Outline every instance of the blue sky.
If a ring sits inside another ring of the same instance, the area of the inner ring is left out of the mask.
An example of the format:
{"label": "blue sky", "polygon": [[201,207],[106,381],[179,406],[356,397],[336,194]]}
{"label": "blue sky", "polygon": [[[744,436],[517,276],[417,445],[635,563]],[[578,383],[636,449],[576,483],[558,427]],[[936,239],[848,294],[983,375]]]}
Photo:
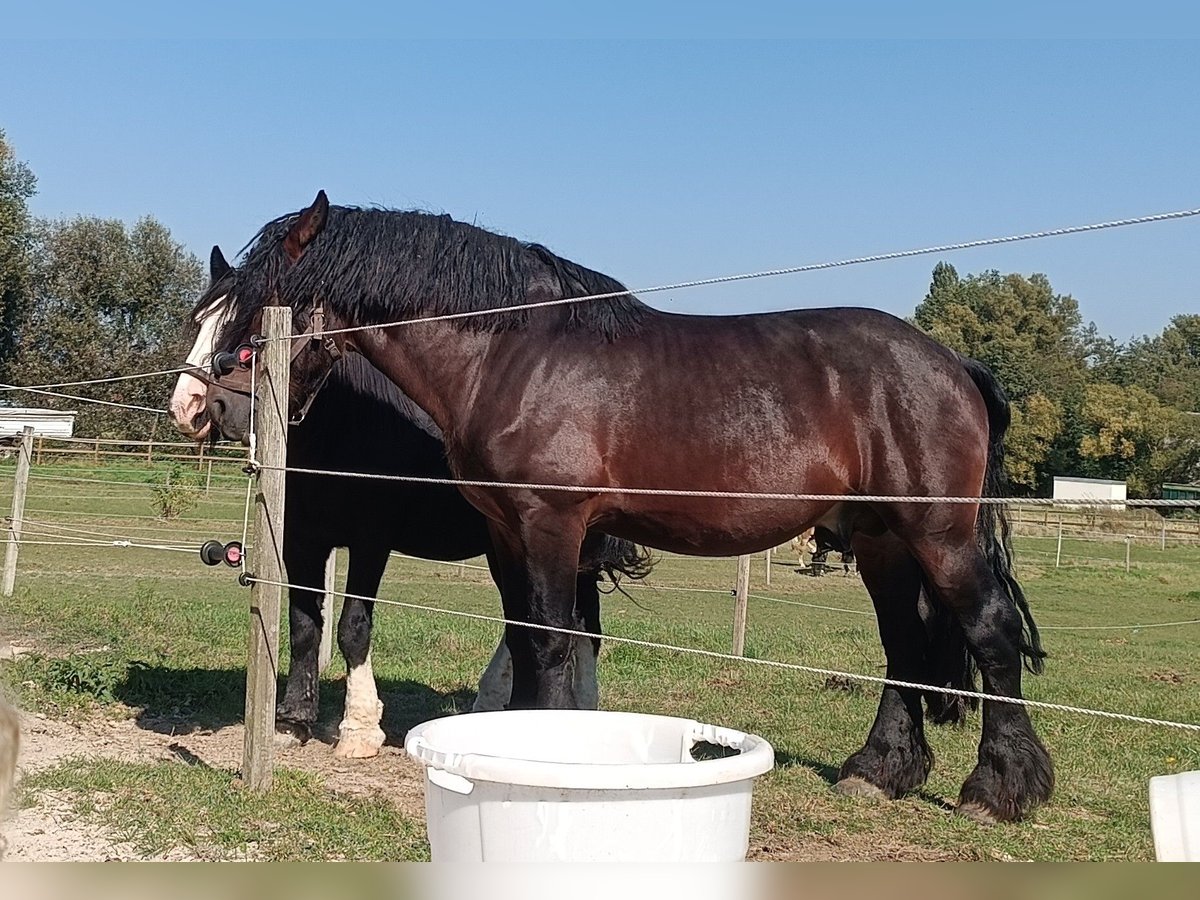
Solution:
{"label": "blue sky", "polygon": [[[144,33],[78,17],[32,24],[19,34],[128,33],[129,40],[0,40],[0,129],[40,179],[33,210],[41,215],[155,216],[202,258],[214,242],[232,253],[267,219],[305,204],[323,187],[333,202],[439,210],[551,248],[635,287],[1200,206],[1200,41],[744,40],[218,40],[208,35],[251,32],[214,12],[201,22],[143,22]],[[1200,218],[944,256],[961,271],[1044,272],[1058,291],[1075,295],[1086,318],[1119,339],[1160,330],[1173,314],[1200,310]],[[936,257],[648,296],[652,304],[681,311],[726,313],[807,306],[868,305],[907,315],[924,294]],[[339,19],[325,29],[333,35],[363,32],[358,23]],[[987,21],[954,21],[960,33],[984,32]],[[280,33],[311,33],[321,22],[284,25]],[[644,23],[646,33],[672,33],[666,18]],[[464,16],[463,34],[490,21]],[[684,21],[675,33],[711,33]],[[190,40],[167,39],[186,28]]]}

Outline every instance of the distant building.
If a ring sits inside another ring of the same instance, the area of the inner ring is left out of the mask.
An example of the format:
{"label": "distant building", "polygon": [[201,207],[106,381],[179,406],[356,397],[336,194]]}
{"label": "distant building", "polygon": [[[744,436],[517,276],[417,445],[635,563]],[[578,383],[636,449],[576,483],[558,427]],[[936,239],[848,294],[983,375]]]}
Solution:
{"label": "distant building", "polygon": [[1162,498],[1168,500],[1183,500],[1195,502],[1200,507],[1200,484],[1185,485],[1185,484],[1164,483],[1162,486]]}
{"label": "distant building", "polygon": [[0,444],[13,444],[26,426],[33,426],[35,436],[51,438],[71,438],[73,434],[76,412],[34,408],[0,407]]}
{"label": "distant building", "polygon": [[1126,482],[1101,479],[1063,476],[1053,476],[1053,498],[1061,500],[1115,501],[1106,507],[1112,509],[1125,509],[1124,502],[1127,498],[1127,489]]}

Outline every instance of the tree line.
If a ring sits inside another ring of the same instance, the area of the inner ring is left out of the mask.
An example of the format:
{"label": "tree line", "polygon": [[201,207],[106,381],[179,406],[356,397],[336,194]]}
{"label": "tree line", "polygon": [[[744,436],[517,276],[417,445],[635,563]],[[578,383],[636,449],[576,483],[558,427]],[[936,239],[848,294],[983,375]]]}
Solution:
{"label": "tree line", "polygon": [[[1054,474],[1127,480],[1132,494],[1155,497],[1164,482],[1192,482],[1200,477],[1200,314],[1176,315],[1161,333],[1121,344],[1084,321],[1075,298],[1055,292],[1046,276],[986,272],[962,276],[948,263],[936,265],[929,288],[910,321],[946,345],[982,361],[995,371],[1014,403],[1005,464],[1017,489],[1046,494]],[[185,352],[183,324],[204,283],[202,263],[175,241],[166,227],[148,215],[133,224],[91,217],[40,221],[29,214],[27,202],[36,193],[36,178],[28,166],[16,157],[0,129],[0,382],[28,385],[166,369],[179,364]],[[162,416],[0,390],[9,404],[77,409],[76,432],[87,436],[141,438],[165,435]],[[161,408],[171,379],[149,379],[93,386],[79,392],[98,399]]]}
{"label": "tree line", "polygon": [[983,361],[996,373],[1012,399],[1013,420],[1006,446],[1006,463],[1011,480],[1022,488],[1047,494],[1054,474],[1125,480],[1132,495],[1157,497],[1164,482],[1193,482],[1200,477],[1200,314],[1175,315],[1159,335],[1136,338],[1125,345],[1098,333],[1093,323],[1085,325],[1076,299],[1055,292],[1045,275],[1003,274],[993,271],[961,277],[949,263],[937,264],[928,293],[916,307],[912,322],[947,346]]}
{"label": "tree line", "polygon": [[[27,203],[36,194],[37,180],[28,165],[18,159],[0,129],[0,383],[34,385],[163,370],[178,366],[186,353],[183,325],[205,282],[201,262],[173,239],[168,228],[148,215],[130,225],[117,220],[86,216],[57,220],[34,218]],[[103,438],[168,439],[174,433],[164,416],[0,388],[0,401],[8,405],[77,410],[75,433]],[[63,393],[162,410],[173,380],[162,377],[62,389]]]}

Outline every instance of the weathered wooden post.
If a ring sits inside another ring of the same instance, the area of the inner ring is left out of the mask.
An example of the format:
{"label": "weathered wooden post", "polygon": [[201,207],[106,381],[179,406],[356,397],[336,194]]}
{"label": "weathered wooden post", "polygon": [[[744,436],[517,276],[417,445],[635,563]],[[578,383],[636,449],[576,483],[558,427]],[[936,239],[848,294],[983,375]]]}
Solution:
{"label": "weathered wooden post", "polygon": [[768,548],[765,552],[764,556],[765,558],[765,585],[770,588],[771,582],[771,565],[772,549]]}
{"label": "weathered wooden post", "polygon": [[1131,555],[1132,535],[1127,534],[1125,537],[1125,571],[1128,575],[1130,571]]}
{"label": "weathered wooden post", "polygon": [[1166,547],[1166,534],[1167,530],[1165,517],[1164,517],[1161,525],[1160,540],[1160,549],[1165,551]]}
{"label": "weathered wooden post", "polygon": [[256,415],[255,419],[257,462],[255,501],[256,516],[253,542],[251,596],[242,777],[249,789],[266,792],[273,782],[274,732],[279,650],[279,628],[282,588],[269,582],[285,582],[282,548],[285,505],[286,451],[290,363],[291,308],[270,306],[264,308],[262,324],[264,343],[258,353],[261,364],[258,369],[255,395]]}
{"label": "weathered wooden post", "polygon": [[742,555],[738,557],[738,562],[733,629],[733,654],[739,656],[744,655],[745,638],[749,584],[751,561],[751,555]]}
{"label": "weathered wooden post", "polygon": [[318,672],[325,672],[332,658],[332,642],[335,599],[332,592],[336,590],[336,576],[338,551],[336,547],[331,550],[326,564],[322,613],[322,634],[319,647],[318,666]]}
{"label": "weathered wooden post", "polygon": [[13,595],[21,534],[33,444],[33,426],[24,426],[19,444],[10,515],[9,540],[6,549],[2,586],[3,596],[9,597]]}
{"label": "weathered wooden post", "polygon": [[1063,521],[1060,514],[1058,525],[1056,557],[1056,569],[1061,566],[1062,545],[1063,537]]}

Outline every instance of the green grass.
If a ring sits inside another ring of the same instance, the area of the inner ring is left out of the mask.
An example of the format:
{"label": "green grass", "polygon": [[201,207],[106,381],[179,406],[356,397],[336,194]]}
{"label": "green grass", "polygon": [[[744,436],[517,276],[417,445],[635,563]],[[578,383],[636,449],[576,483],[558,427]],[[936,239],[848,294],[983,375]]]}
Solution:
{"label": "green grass", "polygon": [[284,861],[325,860],[397,861],[428,858],[428,850],[421,824],[403,816],[388,801],[335,794],[324,789],[318,777],[282,768],[276,772],[273,789],[265,795],[247,791],[224,770],[172,761],[141,765],[105,759],[72,759],[24,780],[23,791],[31,800],[44,790],[72,796],[76,813],[104,824],[115,838],[129,843],[141,853],[154,856],[181,847],[200,859],[216,860],[245,858]]}
{"label": "green grass", "polygon": [[[1035,710],[1032,718],[1057,762],[1056,796],[1027,823],[985,829],[956,817],[948,809],[975,760],[980,716],[961,729],[929,729],[938,762],[924,790],[895,803],[873,804],[832,793],[829,782],[845,757],[860,747],[874,717],[878,689],[829,690],[820,678],[752,665],[607,643],[599,666],[604,707],[684,715],[762,734],[777,750],[777,769],[757,783],[751,846],[779,856],[816,847],[846,856],[873,857],[923,852],[962,858],[1077,859],[1151,859],[1153,855],[1146,793],[1150,776],[1200,768],[1200,741],[1194,733]],[[247,595],[228,568],[204,569],[197,555],[140,549],[23,547],[15,597],[0,604],[0,634],[35,645],[39,654],[0,670],[27,707],[60,718],[96,710],[190,721],[209,728],[239,722],[243,704]],[[1026,679],[1027,695],[1035,699],[1187,722],[1200,722],[1195,659],[1200,626],[1099,631],[1054,630],[1051,626],[1137,624],[1200,619],[1200,548],[1133,547],[1133,570],[1124,573],[1124,544],[1089,544],[1085,555],[1112,561],[1055,569],[1053,537],[1017,541],[1017,565],[1051,653],[1046,676]],[[423,824],[384,804],[361,807],[304,776],[289,772],[261,807],[230,786],[232,774],[169,763],[141,766],[92,761],[71,763],[33,779],[29,789],[68,788],[88,814],[126,825],[144,847],[203,844],[223,853],[243,845],[257,820],[274,823],[255,851],[263,857],[423,858]],[[385,707],[384,729],[395,740],[418,721],[467,707],[500,631],[495,625],[383,606],[377,611],[374,665]],[[870,616],[751,600],[746,656],[881,676],[884,657]],[[612,634],[723,652],[731,646],[732,597],[637,589],[605,599],[604,628]],[[495,615],[499,600],[485,573],[396,559],[385,580],[382,597]],[[776,561],[771,588],[764,587],[762,557],[754,561],[751,593],[867,613],[871,605],[859,579],[833,575],[813,580]],[[156,540],[241,537],[240,508],[231,493],[170,523],[152,523]],[[100,512],[101,530],[148,523],[121,515],[152,515],[147,489],[112,486],[109,494],[55,500],[58,509]],[[665,557],[651,579],[655,585],[725,590],[733,585],[734,561]],[[338,661],[323,684],[322,717],[336,721],[344,689]],[[183,795],[189,799],[178,815],[153,800]],[[30,506],[51,489],[32,481]],[[376,839],[386,829],[399,829],[391,845]],[[217,834],[189,835],[202,824]],[[224,527],[202,522],[224,515]]]}

